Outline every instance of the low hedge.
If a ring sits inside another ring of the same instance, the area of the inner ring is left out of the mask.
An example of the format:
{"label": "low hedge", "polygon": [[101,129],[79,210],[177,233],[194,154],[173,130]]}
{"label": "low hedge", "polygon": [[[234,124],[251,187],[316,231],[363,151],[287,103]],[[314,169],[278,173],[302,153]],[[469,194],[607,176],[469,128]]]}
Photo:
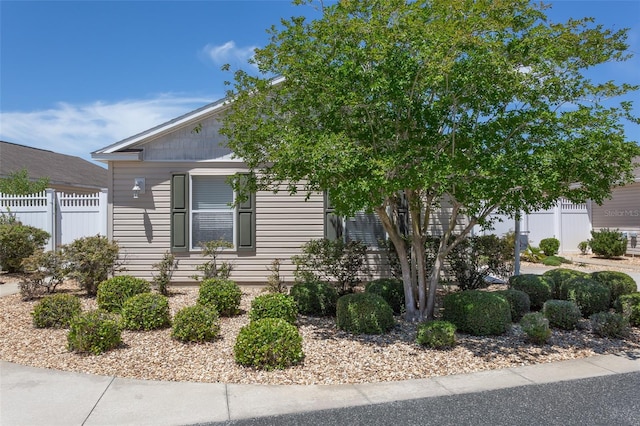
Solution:
{"label": "low hedge", "polygon": [[535,344],[541,345],[547,342],[552,333],[549,327],[549,320],[540,312],[526,313],[520,321],[521,328],[527,336],[528,340]]}
{"label": "low hedge", "polygon": [[116,348],[122,343],[120,326],[116,316],[106,311],[98,309],[86,312],[73,317],[69,326],[69,331],[67,335],[68,349],[73,352],[98,355],[109,350]]}
{"label": "low hedge", "polygon": [[322,316],[334,316],[336,313],[336,306],[338,298],[338,293],[334,286],[328,283],[319,281],[309,281],[294,284],[290,290],[290,296],[292,296],[296,303],[300,314]]}
{"label": "low hedge", "polygon": [[593,279],[577,277],[568,280],[563,283],[561,287],[562,294],[566,295],[566,300],[574,301],[578,306],[584,317],[587,318],[594,313],[607,311],[611,303],[610,291],[608,287],[599,283]]}
{"label": "low hedge", "polygon": [[171,325],[171,320],[169,306],[167,297],[159,294],[145,293],[141,293],[126,300],[122,308],[122,324],[125,329],[132,330],[149,330],[167,327]]}
{"label": "low hedge", "polygon": [[443,304],[443,319],[451,322],[456,325],[457,329],[462,332],[474,335],[497,335],[502,334],[507,331],[511,323],[511,308],[505,297],[495,293],[475,290],[470,290],[449,294],[444,297]]}
{"label": "low hedge", "polygon": [[496,291],[495,293],[503,296],[509,303],[511,310],[511,320],[514,322],[519,322],[524,315],[530,311],[530,299],[528,295],[524,292],[519,290],[513,289],[509,289],[505,290]]}
{"label": "low hedge", "polygon": [[222,316],[233,316],[239,314],[239,309],[242,293],[238,285],[233,280],[212,278],[204,280],[201,284],[199,291],[198,303],[215,308],[218,313]]}
{"label": "low hedge", "polygon": [[35,304],[32,314],[33,323],[36,328],[65,328],[69,326],[71,319],[75,316],[80,314],[82,309],[80,300],[77,296],[66,294],[53,294],[45,297]]}
{"label": "low hedge", "polygon": [[251,309],[249,313],[250,320],[253,321],[259,320],[265,318],[280,318],[294,325],[297,319],[298,312],[295,300],[291,296],[280,293],[269,293],[255,297],[251,303]]}
{"label": "low hedge", "polygon": [[234,354],[235,360],[238,364],[264,370],[282,369],[300,363],[304,358],[304,353],[302,347],[302,339],[297,328],[283,319],[277,318],[264,318],[259,320],[250,322],[239,331],[234,348]]}
{"label": "low hedge", "polygon": [[365,285],[365,292],[377,294],[383,298],[390,306],[393,310],[395,314],[399,314],[403,312],[405,308],[404,286],[401,280],[389,278],[382,278],[370,282]]}
{"label": "low hedge", "polygon": [[618,298],[615,303],[615,307],[618,312],[623,314],[628,320],[631,325],[636,326],[640,326],[640,292],[636,292],[631,294],[623,295]]}
{"label": "low hedge", "polygon": [[387,302],[380,295],[369,293],[353,293],[342,296],[338,299],[337,306],[337,318],[336,320],[338,328],[355,334],[382,334],[390,330],[394,325],[393,311]]}
{"label": "low hedge", "polygon": [[543,276],[551,279],[553,283],[553,291],[552,298],[558,300],[566,300],[566,294],[562,294],[561,289],[564,282],[570,279],[578,277],[588,277],[588,274],[583,272],[571,269],[563,268],[557,268],[545,272],[542,274]]}
{"label": "low hedge", "polygon": [[630,276],[622,272],[614,271],[599,271],[591,273],[591,278],[601,284],[609,288],[611,297],[611,302],[610,307],[612,307],[617,298],[626,294],[631,294],[638,291],[637,285],[634,279]]}
{"label": "low hedge", "polygon": [[607,312],[600,312],[591,315],[590,320],[593,333],[601,337],[612,338],[620,338],[625,337],[628,333],[628,329],[629,321],[625,316],[619,313]]}
{"label": "low hedge", "polygon": [[554,283],[552,279],[543,275],[529,274],[524,274],[522,275],[512,276],[509,280],[509,287],[513,289],[522,291],[528,295],[530,299],[530,308],[533,310],[539,310],[543,307],[544,302],[552,298],[554,289]]}
{"label": "low hedge", "polygon": [[98,286],[96,300],[99,308],[112,312],[120,312],[125,301],[131,297],[138,294],[151,292],[151,286],[146,280],[127,275],[123,275],[110,278],[102,282]]}
{"label": "low hedge", "polygon": [[207,306],[198,305],[184,307],[174,315],[171,337],[182,342],[192,342],[201,343],[215,340],[220,332],[219,316],[216,310]]}
{"label": "low hedge", "polygon": [[582,315],[581,311],[576,303],[572,301],[551,299],[544,303],[543,310],[544,316],[548,319],[551,326],[567,330],[571,330],[575,328]]}
{"label": "low hedge", "polygon": [[456,343],[455,333],[456,327],[453,323],[446,321],[431,321],[419,324],[417,328],[416,344],[434,349],[439,349],[453,347]]}

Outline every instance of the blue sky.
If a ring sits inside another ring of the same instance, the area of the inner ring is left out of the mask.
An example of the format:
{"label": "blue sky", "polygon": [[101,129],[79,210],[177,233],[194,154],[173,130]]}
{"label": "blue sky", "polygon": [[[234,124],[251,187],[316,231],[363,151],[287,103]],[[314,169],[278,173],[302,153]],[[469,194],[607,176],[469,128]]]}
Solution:
{"label": "blue sky", "polygon": [[[222,64],[231,63],[233,67],[243,67],[255,47],[264,46],[268,40],[266,29],[280,22],[280,18],[303,14],[312,17],[318,14],[311,6],[293,7],[289,0],[239,1],[2,1],[0,5],[0,139],[90,159],[91,152],[181,115],[224,96],[225,88],[223,81],[231,76],[219,70]],[[640,84],[640,0],[616,1],[565,0],[553,2],[549,16],[555,21],[591,16],[606,27],[616,29],[630,27],[628,43],[635,57],[628,62],[606,64],[593,73],[593,78]],[[626,128],[630,139],[640,142],[640,126],[628,124]],[[635,102],[635,114],[640,116],[640,91],[628,97]]]}

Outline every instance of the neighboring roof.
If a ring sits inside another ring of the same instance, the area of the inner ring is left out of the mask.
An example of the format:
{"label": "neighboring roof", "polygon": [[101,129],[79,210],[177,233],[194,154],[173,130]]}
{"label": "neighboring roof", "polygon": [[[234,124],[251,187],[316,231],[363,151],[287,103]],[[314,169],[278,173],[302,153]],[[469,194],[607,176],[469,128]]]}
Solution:
{"label": "neighboring roof", "polygon": [[30,178],[36,179],[45,177],[49,178],[50,184],[99,189],[108,187],[108,171],[101,167],[81,158],[9,142],[0,141],[0,176],[4,177],[21,170],[26,169]]}

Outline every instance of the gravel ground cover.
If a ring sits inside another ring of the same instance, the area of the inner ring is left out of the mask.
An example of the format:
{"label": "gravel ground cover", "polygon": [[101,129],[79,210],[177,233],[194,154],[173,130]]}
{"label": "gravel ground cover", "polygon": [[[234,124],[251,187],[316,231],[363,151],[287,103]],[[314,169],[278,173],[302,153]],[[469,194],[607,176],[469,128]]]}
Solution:
{"label": "gravel ground cover", "polygon": [[[555,330],[548,344],[540,347],[527,343],[519,327],[515,325],[506,335],[495,337],[474,337],[458,333],[458,346],[445,350],[426,349],[415,344],[416,324],[405,322],[396,316],[396,325],[390,334],[379,336],[356,336],[337,330],[334,319],[299,316],[298,325],[303,338],[303,349],[306,356],[303,364],[281,371],[264,372],[236,365],[233,358],[233,348],[238,330],[249,321],[247,313],[251,300],[262,291],[254,287],[243,287],[242,314],[232,318],[222,318],[220,339],[204,344],[184,344],[171,339],[169,329],[146,332],[123,331],[123,347],[98,356],[77,355],[66,350],[67,330],[37,329],[33,327],[30,314],[35,302],[22,302],[19,295],[0,297],[0,359],[25,365],[102,375],[151,380],[261,384],[338,384],[405,380],[464,373],[587,357],[592,355],[640,350],[640,329],[634,328],[625,340],[597,338],[589,332],[587,320],[581,323],[583,329],[570,332]],[[175,288],[170,300],[172,315],[183,306],[196,304],[197,288]],[[73,283],[67,283],[58,290],[81,295],[84,310],[95,307],[95,299],[85,298]]]}

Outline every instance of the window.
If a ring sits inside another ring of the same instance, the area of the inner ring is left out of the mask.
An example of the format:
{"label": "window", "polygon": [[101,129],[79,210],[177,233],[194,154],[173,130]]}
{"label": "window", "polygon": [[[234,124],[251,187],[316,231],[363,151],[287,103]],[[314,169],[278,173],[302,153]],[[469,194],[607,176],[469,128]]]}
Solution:
{"label": "window", "polygon": [[352,217],[345,218],[336,215],[328,197],[325,192],[325,238],[333,240],[338,239],[343,239],[347,242],[352,241],[359,241],[365,244],[371,249],[378,249],[380,240],[386,240],[386,233],[381,221],[375,213],[358,212]]}
{"label": "window", "polygon": [[234,200],[233,190],[226,182],[226,176],[191,176],[191,183],[191,249],[198,249],[201,242],[216,240],[224,240],[234,244],[235,209],[231,206]]}

